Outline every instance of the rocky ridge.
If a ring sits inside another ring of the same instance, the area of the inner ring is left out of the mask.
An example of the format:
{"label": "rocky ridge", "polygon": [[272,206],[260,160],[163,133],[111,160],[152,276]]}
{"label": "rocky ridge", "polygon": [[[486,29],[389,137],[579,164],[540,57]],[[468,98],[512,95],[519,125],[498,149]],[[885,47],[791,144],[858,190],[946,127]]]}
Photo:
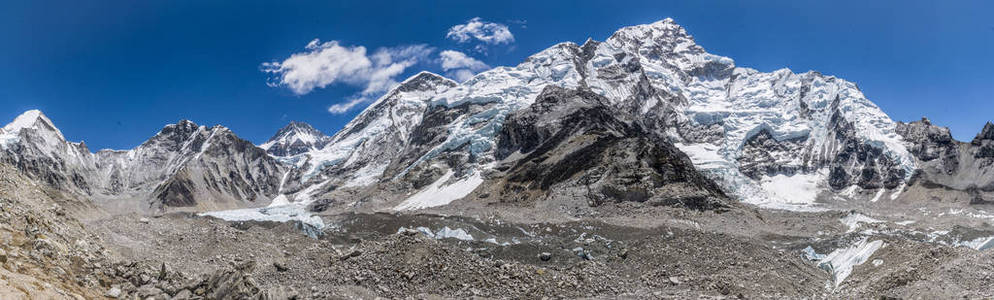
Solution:
{"label": "rocky ridge", "polygon": [[168,207],[196,207],[201,210],[267,205],[276,194],[287,167],[251,143],[240,138],[223,126],[205,127],[186,120],[165,126],[161,131],[139,146],[130,150],[103,150],[93,153],[82,143],[68,142],[48,118],[39,111],[30,111],[21,115],[4,130],[3,150],[0,154],[0,160],[15,166],[30,176],[40,180],[59,190],[84,196],[109,208],[126,211],[160,211]]}
{"label": "rocky ridge", "polygon": [[964,194],[971,204],[994,203],[994,155],[989,154],[994,144],[994,125],[987,123],[982,131],[970,142],[961,142],[953,139],[948,128],[933,125],[928,119],[924,118],[922,120],[908,123],[899,123],[897,129],[905,138],[912,152],[920,162],[921,167],[917,170],[913,182],[916,185],[933,190],[945,190],[951,194]]}

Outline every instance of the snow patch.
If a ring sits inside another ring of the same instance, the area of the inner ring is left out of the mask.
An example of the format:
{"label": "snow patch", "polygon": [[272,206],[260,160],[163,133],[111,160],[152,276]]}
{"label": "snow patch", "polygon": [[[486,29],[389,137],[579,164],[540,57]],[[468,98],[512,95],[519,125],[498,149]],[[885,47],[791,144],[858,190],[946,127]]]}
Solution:
{"label": "snow patch", "polygon": [[905,221],[895,222],[895,224],[903,226],[907,226],[915,223],[918,221],[912,220],[907,220]]}
{"label": "snow patch", "polygon": [[438,239],[452,238],[460,240],[468,241],[472,241],[475,239],[463,229],[459,228],[455,229],[452,229],[446,226],[441,229],[435,233],[435,237]]}
{"label": "snow patch", "polygon": [[704,143],[698,144],[685,144],[677,143],[675,146],[690,157],[696,167],[704,169],[709,169],[729,167],[729,163],[723,156],[718,153],[720,147],[713,145]]}
{"label": "snow patch", "polygon": [[[433,231],[427,227],[419,226],[414,229],[428,237],[435,239],[442,239],[451,238],[460,240],[465,241],[473,241],[475,240],[472,235],[465,230],[461,228],[453,229],[447,226],[442,228],[437,231]],[[403,226],[398,229],[398,233],[402,233],[409,230]]]}
{"label": "snow patch", "polygon": [[852,232],[859,228],[861,223],[871,224],[885,222],[859,213],[854,212],[840,218],[840,222],[848,227],[847,233]]}
{"label": "snow patch", "polygon": [[892,200],[896,200],[903,192],[906,186],[906,183],[903,183],[893,191],[890,195],[890,199]]}
{"label": "snow patch", "polygon": [[282,194],[280,194],[271,201],[271,203],[266,207],[275,207],[282,206],[290,204],[289,200],[286,195]]}
{"label": "snow patch", "polygon": [[323,220],[318,216],[312,215],[306,211],[305,205],[295,204],[288,204],[286,205],[274,206],[262,208],[254,208],[227,210],[208,212],[197,214],[200,216],[208,216],[218,218],[227,221],[257,221],[286,222],[297,221],[311,226],[315,229],[320,230],[325,227]]}
{"label": "snow patch", "polygon": [[454,174],[453,170],[448,170],[442,177],[421,191],[408,198],[393,209],[398,211],[403,210],[414,210],[445,205],[449,204],[453,201],[464,197],[472,192],[484,181],[481,172],[476,171],[471,175],[466,178],[458,180],[450,184],[444,185]]}
{"label": "snow patch", "polygon": [[342,187],[361,187],[370,185],[377,182],[388,166],[388,164],[374,165],[376,164],[370,164],[360,169],[353,174],[352,175],[352,179],[345,183]]}
{"label": "snow patch", "polygon": [[882,196],[885,191],[886,190],[882,188],[878,190],[875,195],[870,201],[871,202],[877,202]]}
{"label": "snow patch", "polygon": [[848,247],[837,249],[826,256],[818,263],[819,267],[828,271],[834,276],[830,286],[838,287],[852,272],[854,267],[864,263],[879,249],[883,246],[883,241],[879,240],[870,242],[865,238]]}
{"label": "snow patch", "polygon": [[981,251],[994,247],[994,236],[989,237],[982,237],[978,238],[968,241],[964,241],[956,243],[956,246],[962,246],[970,248]]}
{"label": "snow patch", "polygon": [[825,177],[825,172],[818,172],[813,174],[801,174],[789,175],[779,174],[771,177],[767,176],[762,178],[759,183],[759,190],[752,195],[743,199],[744,202],[763,207],[797,211],[817,211],[822,209],[816,207],[816,200],[821,189],[819,183],[823,182]]}

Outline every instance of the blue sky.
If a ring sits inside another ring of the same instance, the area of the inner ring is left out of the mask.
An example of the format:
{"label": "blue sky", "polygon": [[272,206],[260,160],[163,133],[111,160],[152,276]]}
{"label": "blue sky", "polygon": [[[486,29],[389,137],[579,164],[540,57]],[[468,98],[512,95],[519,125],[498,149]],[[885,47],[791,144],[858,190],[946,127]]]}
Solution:
{"label": "blue sky", "polygon": [[[863,92],[896,120],[914,120],[926,115],[935,123],[950,127],[957,138],[969,141],[994,114],[994,1],[633,1],[575,1],[534,3],[530,1],[349,1],[293,1],[141,1],[6,1],[0,5],[0,121],[6,123],[24,110],[37,108],[45,112],[71,141],[85,140],[91,149],[135,147],[169,123],[186,118],[205,125],[223,124],[250,141],[261,143],[290,120],[305,121],[331,135],[369,103],[363,102],[343,113],[329,113],[330,106],[356,99],[375,82],[385,85],[425,69],[445,74],[437,55],[444,50],[456,50],[487,66],[514,65],[534,53],[563,40],[582,43],[588,36],[601,41],[622,26],[641,24],[671,17],[684,27],[710,52],[735,59],[737,65],[768,71],[786,67],[798,72],[816,70],[857,82]],[[295,53],[307,53],[306,45],[318,38],[317,49],[364,47],[372,65],[357,69],[360,78],[339,78],[307,91],[272,85],[288,72],[267,73],[263,62],[282,62]],[[468,34],[466,43],[447,35],[452,27],[478,17],[482,24],[492,23],[505,26],[514,40],[483,42]],[[381,65],[373,56],[380,49],[392,54],[419,45],[432,50],[431,59],[406,60],[394,54],[390,64]],[[391,69],[385,81],[371,79],[371,73],[399,63],[400,72]]]}

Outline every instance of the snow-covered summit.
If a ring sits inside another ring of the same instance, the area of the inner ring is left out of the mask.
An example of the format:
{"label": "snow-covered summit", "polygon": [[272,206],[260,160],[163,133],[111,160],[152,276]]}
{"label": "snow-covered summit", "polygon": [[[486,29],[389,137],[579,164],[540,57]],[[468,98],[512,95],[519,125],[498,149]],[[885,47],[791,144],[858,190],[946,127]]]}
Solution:
{"label": "snow-covered summit", "polygon": [[266,142],[258,146],[274,156],[291,156],[322,148],[330,142],[331,138],[308,124],[303,122],[293,121],[280,130]]}
{"label": "snow-covered summit", "polygon": [[59,129],[55,127],[51,120],[43,113],[39,110],[28,110],[18,116],[11,122],[4,126],[0,131],[0,135],[5,137],[0,137],[0,141],[16,138],[16,135],[23,129],[30,128],[53,133],[55,137],[61,140],[66,140]]}

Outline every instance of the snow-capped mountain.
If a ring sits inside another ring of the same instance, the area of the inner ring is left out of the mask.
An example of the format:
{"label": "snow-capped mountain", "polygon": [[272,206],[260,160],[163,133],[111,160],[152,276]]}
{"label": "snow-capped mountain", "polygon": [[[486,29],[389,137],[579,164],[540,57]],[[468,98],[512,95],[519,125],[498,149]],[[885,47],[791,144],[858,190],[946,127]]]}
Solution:
{"label": "snow-capped mountain", "polygon": [[[918,160],[894,122],[862,94],[854,83],[815,72],[794,73],[786,69],[766,72],[735,66],[733,59],[708,53],[680,26],[670,19],[621,29],[602,42],[589,39],[583,45],[560,43],[533,55],[517,66],[493,68],[461,83],[427,72],[414,75],[376,101],[331,138],[306,124],[295,121],[277,132],[270,140],[256,148],[221,126],[208,128],[186,121],[168,126],[150,140],[133,150],[89,152],[83,143],[67,143],[50,121],[38,112],[28,112],[0,131],[4,158],[59,187],[108,199],[149,197],[164,206],[202,205],[203,201],[248,204],[223,206],[258,206],[280,195],[275,204],[343,203],[342,199],[377,201],[401,210],[442,205],[472,195],[487,199],[490,191],[529,169],[521,166],[547,166],[546,157],[529,157],[530,153],[571,153],[578,145],[565,146],[552,142],[572,135],[607,140],[622,138],[636,148],[652,143],[645,153],[666,153],[666,157],[683,157],[670,151],[669,144],[687,155],[695,168],[710,180],[694,179],[687,191],[699,190],[716,199],[727,196],[750,203],[785,208],[803,208],[835,199],[877,200],[886,190],[896,197],[916,172]],[[646,167],[627,160],[656,159],[619,151],[620,160],[603,159],[570,173],[614,176],[596,169],[624,165],[650,173],[669,174],[656,166]],[[573,104],[583,107],[588,100],[602,104],[611,116],[579,127],[566,127],[556,118],[575,117]],[[548,198],[577,184],[577,178],[563,178],[527,199]],[[595,197],[607,197],[640,185],[633,182],[622,184],[614,179],[589,181],[611,187]],[[656,174],[645,178],[656,182],[622,198],[661,193],[657,189],[673,178]],[[556,109],[533,108],[533,104],[576,101]],[[667,160],[682,178],[694,178],[675,160]],[[562,98],[543,102],[542,93],[562,89]],[[526,131],[535,144],[512,147]],[[525,121],[558,126],[529,131]],[[606,135],[603,129],[629,128]],[[986,153],[983,138],[977,153]],[[722,192],[707,188],[715,182]],[[548,149],[531,149],[547,142]]]}
{"label": "snow-capped mountain", "polygon": [[258,146],[263,149],[268,153],[274,156],[281,157],[292,156],[320,149],[331,142],[331,138],[308,124],[303,122],[293,121],[281,129],[265,143]]}
{"label": "snow-capped mountain", "polygon": [[87,176],[95,166],[92,155],[84,143],[73,143],[65,141],[61,131],[56,128],[50,119],[38,110],[30,110],[20,115],[4,127],[0,133],[0,147],[3,151],[0,155],[0,159],[28,173],[36,176],[42,181],[60,189],[87,193],[91,191]]}
{"label": "snow-capped mountain", "polygon": [[310,193],[319,193],[330,188],[361,187],[380,181],[387,168],[412,141],[424,137],[427,133],[419,132],[415,133],[415,127],[421,124],[422,118],[429,104],[428,100],[443,91],[458,84],[454,81],[429,72],[422,72],[403,81],[395,88],[372,104],[330,139],[324,146],[299,154],[274,155],[282,160],[294,164],[298,167],[289,174],[284,192],[292,193],[306,187],[311,187]]}
{"label": "snow-capped mountain", "polygon": [[104,150],[97,152],[98,166],[107,177],[111,194],[120,194],[122,190],[140,194],[151,192],[152,205],[176,207],[199,206],[205,208],[224,208],[266,205],[276,195],[287,168],[250,142],[241,139],[224,126],[200,126],[187,120],[166,126],[157,134],[136,148],[128,151]]}
{"label": "snow-capped mountain", "polygon": [[276,194],[287,167],[252,144],[235,136],[229,129],[221,126],[205,127],[186,120],[165,126],[160,132],[136,148],[129,150],[102,150],[92,154],[83,143],[69,142],[46,116],[39,111],[33,110],[24,113],[4,127],[0,144],[3,148],[0,158],[58,189],[86,196],[99,204],[129,210],[162,209],[166,207],[197,207],[201,209],[216,209],[266,205]]}
{"label": "snow-capped mountain", "polygon": [[[909,176],[915,164],[894,131],[895,123],[875,105],[864,97],[853,83],[814,72],[796,74],[784,69],[766,73],[747,68],[736,67],[731,59],[710,54],[695,43],[682,27],[668,19],[656,23],[623,28],[599,45],[586,66],[596,75],[603,70],[618,70],[625,64],[638,64],[653,89],[675,106],[678,113],[675,123],[666,128],[677,145],[691,156],[697,166],[717,180],[730,192],[749,202],[773,204],[814,202],[820,190],[841,190],[853,185],[868,189],[893,188]],[[594,90],[609,94],[616,85],[602,83],[606,76],[596,76],[587,80]],[[649,99],[641,105],[643,111],[649,110],[657,100]],[[629,57],[635,62],[628,62],[617,57]]]}
{"label": "snow-capped mountain", "polygon": [[[604,42],[589,40],[583,44],[561,43],[535,54],[516,67],[499,67],[481,73],[461,84],[447,84],[428,93],[419,93],[410,117],[393,135],[382,135],[384,124],[396,124],[395,119],[383,117],[381,105],[391,102],[397,90],[374,104],[335,137],[335,142],[313,153],[299,176],[304,187],[315,182],[309,180],[319,170],[350,170],[342,173],[324,172],[320,182],[339,180],[367,184],[379,181],[406,182],[413,190],[457,184],[493,170],[502,158],[497,155],[499,133],[510,115],[533,104],[547,86],[593,91],[619,110],[618,119],[643,127],[646,132],[664,137],[690,156],[696,168],[708,175],[732,196],[743,201],[779,207],[810,206],[813,202],[837,197],[870,199],[868,191],[898,190],[916,170],[915,158],[909,153],[892,120],[862,94],[854,83],[815,72],[797,74],[785,69],[767,73],[734,65],[734,60],[705,52],[681,26],[668,19],[655,23],[621,28]],[[377,159],[361,160],[367,152]],[[363,143],[375,139],[377,143]]]}

